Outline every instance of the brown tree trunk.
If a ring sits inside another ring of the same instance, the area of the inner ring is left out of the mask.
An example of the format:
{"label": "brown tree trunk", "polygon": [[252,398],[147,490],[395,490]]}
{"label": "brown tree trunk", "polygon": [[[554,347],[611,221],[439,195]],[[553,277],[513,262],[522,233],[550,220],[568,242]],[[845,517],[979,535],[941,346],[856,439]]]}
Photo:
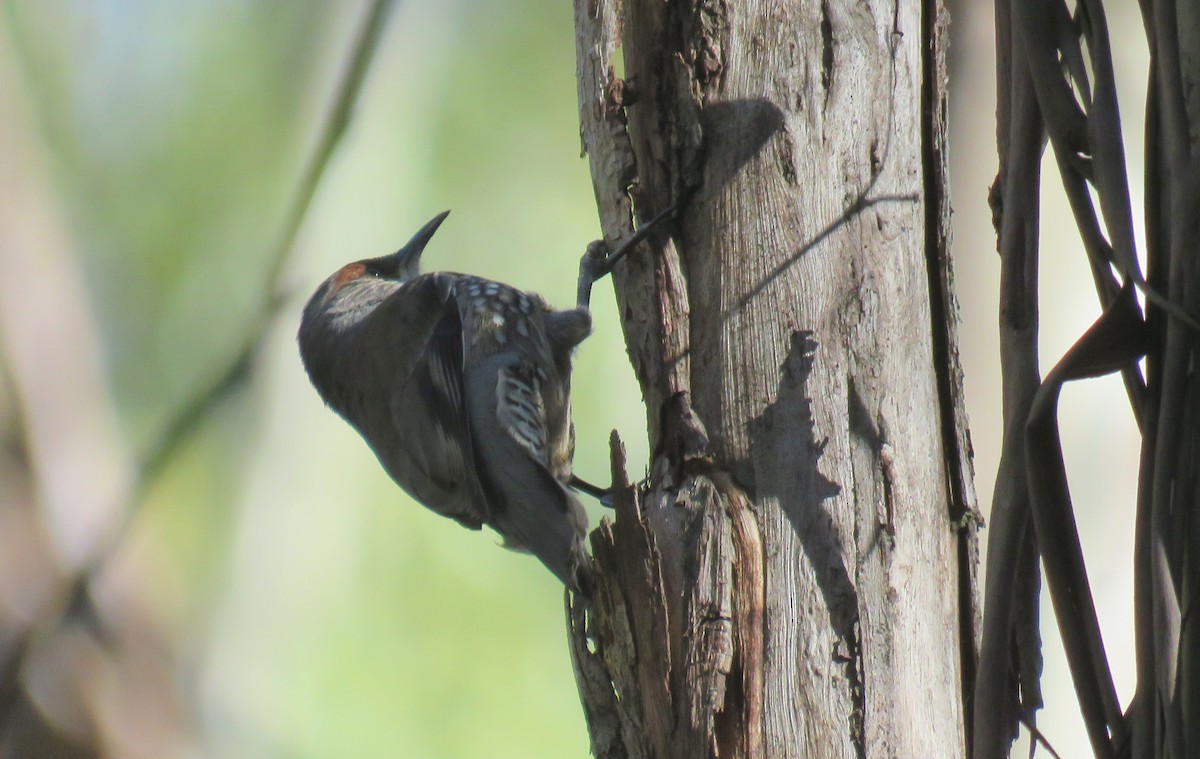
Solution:
{"label": "brown tree trunk", "polygon": [[591,538],[602,580],[589,606],[577,601],[568,611],[580,688],[597,757],[947,757],[964,755],[976,625],[974,501],[950,292],[945,144],[944,20],[940,3],[658,0],[575,0],[581,119],[605,236],[612,240],[629,235],[632,203],[643,220],[681,198],[690,197],[673,231],[619,265],[614,275],[628,349],[645,398],[652,454],[651,477],[636,488],[627,484],[618,446],[614,445],[615,523],[602,525]]}

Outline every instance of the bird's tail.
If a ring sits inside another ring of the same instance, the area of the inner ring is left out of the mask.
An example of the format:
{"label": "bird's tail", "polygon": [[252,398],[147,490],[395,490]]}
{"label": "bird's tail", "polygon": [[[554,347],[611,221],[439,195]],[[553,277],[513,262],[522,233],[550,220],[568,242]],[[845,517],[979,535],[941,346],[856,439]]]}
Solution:
{"label": "bird's tail", "polygon": [[584,544],[587,526],[587,517],[580,502],[543,468],[530,458],[488,473],[490,489],[497,500],[491,523],[504,539],[506,547],[530,552],[573,591],[586,594],[590,589],[590,562]]}

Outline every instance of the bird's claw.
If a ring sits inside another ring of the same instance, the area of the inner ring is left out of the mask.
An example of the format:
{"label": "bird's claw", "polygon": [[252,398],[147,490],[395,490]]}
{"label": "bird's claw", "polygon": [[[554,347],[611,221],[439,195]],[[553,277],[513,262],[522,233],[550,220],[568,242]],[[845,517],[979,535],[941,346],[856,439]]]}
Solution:
{"label": "bird's claw", "polygon": [[[630,237],[626,239],[614,250],[603,240],[596,240],[589,244],[580,264],[580,273],[578,289],[578,306],[584,308],[588,308],[591,288],[595,282],[611,273],[619,261],[645,239],[651,231],[668,219],[674,219],[682,208],[683,200],[676,202],[639,227]],[[686,197],[690,197],[690,191]]]}
{"label": "bird's claw", "polygon": [[588,245],[585,253],[580,262],[577,305],[585,309],[589,308],[591,289],[594,283],[608,274],[611,270],[608,245],[602,240],[595,240]]}
{"label": "bird's claw", "polygon": [[612,268],[610,261],[610,248],[606,241],[599,239],[588,244],[585,254],[581,263],[581,277],[586,274],[593,282],[602,278],[611,272]]}

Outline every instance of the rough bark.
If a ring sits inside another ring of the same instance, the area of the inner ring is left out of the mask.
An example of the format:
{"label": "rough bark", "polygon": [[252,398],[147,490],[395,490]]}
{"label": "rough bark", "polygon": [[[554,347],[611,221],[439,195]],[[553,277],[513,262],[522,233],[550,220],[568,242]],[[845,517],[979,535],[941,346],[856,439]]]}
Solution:
{"label": "rough bark", "polygon": [[[944,23],[938,3],[767,2],[576,0],[580,118],[605,236],[615,240],[631,232],[631,204],[643,220],[682,196],[689,199],[673,231],[621,264],[614,274],[627,345],[647,406],[653,465],[648,482],[631,487],[614,440],[615,520],[591,535],[601,580],[594,598],[568,606],[572,648],[596,757],[795,757],[964,756],[976,623],[974,504],[950,288],[945,153]],[[625,79],[614,71],[623,53]]]}

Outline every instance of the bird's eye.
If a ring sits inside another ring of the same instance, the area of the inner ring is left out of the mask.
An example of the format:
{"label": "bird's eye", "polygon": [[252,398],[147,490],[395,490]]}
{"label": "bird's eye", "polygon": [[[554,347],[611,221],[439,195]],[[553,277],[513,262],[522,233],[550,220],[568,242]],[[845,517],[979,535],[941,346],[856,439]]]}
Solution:
{"label": "bird's eye", "polygon": [[388,266],[388,261],[372,261],[364,262],[365,271],[365,275],[378,279],[393,279],[396,274],[394,266]]}

